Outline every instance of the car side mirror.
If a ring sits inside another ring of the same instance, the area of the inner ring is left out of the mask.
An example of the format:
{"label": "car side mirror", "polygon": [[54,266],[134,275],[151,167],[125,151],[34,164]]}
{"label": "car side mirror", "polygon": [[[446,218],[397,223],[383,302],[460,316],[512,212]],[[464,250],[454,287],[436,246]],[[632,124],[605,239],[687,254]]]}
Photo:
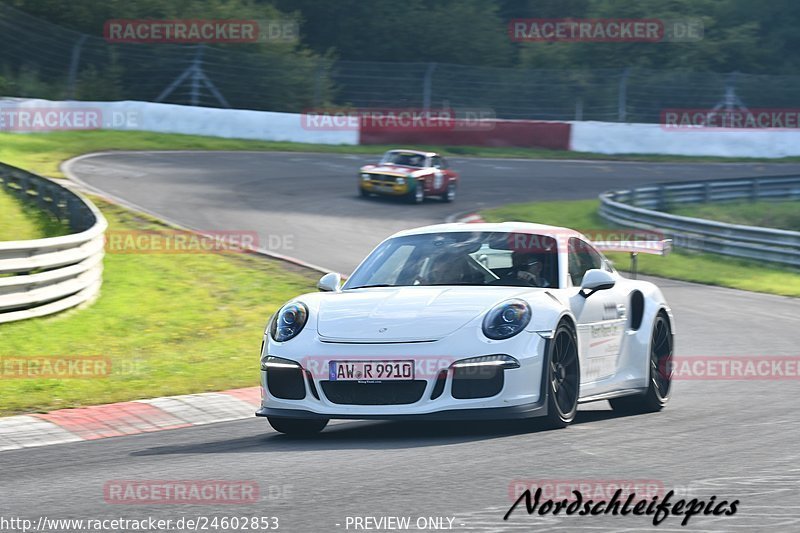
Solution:
{"label": "car side mirror", "polygon": [[341,281],[341,274],[332,272],[326,274],[322,276],[317,284],[318,291],[327,292],[337,292],[341,289],[339,288]]}
{"label": "car side mirror", "polygon": [[597,291],[610,289],[615,286],[616,280],[612,274],[602,269],[590,269],[585,272],[581,286],[581,294],[587,298]]}

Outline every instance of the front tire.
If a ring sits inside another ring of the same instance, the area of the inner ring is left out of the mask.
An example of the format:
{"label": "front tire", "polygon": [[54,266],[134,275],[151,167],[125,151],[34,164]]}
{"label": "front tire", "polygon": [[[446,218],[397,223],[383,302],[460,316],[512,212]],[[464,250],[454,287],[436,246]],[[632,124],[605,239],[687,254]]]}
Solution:
{"label": "front tire", "polygon": [[566,322],[562,322],[557,328],[549,347],[546,382],[548,413],[545,421],[550,428],[563,428],[570,424],[576,417],[579,393],[579,365],[577,343],[574,331]]}
{"label": "front tire", "polygon": [[408,197],[409,202],[416,204],[420,204],[424,202],[424,182],[418,181],[415,185],[414,191],[411,192]]}
{"label": "front tire", "polygon": [[328,419],[302,419],[275,417],[267,417],[268,422],[276,431],[287,435],[296,436],[309,436],[319,433],[328,423]]}
{"label": "front tire", "polygon": [[639,414],[657,412],[663,409],[670,397],[671,392],[673,349],[673,338],[669,321],[663,313],[659,313],[654,321],[650,347],[650,357],[649,380],[647,391],[642,395],[627,396],[608,400],[614,410],[625,414]]}

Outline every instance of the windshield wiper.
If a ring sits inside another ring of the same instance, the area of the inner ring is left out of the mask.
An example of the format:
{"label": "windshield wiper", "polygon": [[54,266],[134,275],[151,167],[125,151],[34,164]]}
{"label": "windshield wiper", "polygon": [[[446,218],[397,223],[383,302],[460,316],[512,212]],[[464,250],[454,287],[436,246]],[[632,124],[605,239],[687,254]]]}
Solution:
{"label": "windshield wiper", "polygon": [[360,286],[350,287],[348,289],[372,288],[383,287],[393,287],[396,285],[388,284],[373,284],[369,285],[364,285]]}

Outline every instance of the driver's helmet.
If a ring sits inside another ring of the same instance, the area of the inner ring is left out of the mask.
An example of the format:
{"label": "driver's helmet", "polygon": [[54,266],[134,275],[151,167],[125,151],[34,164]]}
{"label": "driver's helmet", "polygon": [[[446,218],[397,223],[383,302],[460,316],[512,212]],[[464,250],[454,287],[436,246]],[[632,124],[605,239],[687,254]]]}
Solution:
{"label": "driver's helmet", "polygon": [[539,254],[527,252],[514,252],[512,255],[512,265],[515,270],[523,270],[528,271],[532,270],[538,266],[542,266],[543,264],[542,258]]}

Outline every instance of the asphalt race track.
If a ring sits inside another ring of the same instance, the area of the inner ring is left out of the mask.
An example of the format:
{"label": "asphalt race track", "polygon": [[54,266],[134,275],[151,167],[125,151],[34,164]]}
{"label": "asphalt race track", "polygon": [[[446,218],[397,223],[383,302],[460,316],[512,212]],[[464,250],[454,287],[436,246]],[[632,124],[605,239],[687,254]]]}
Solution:
{"label": "asphalt race track", "polygon": [[[658,531],[800,531],[800,505],[795,497],[800,487],[800,385],[797,380],[741,381],[676,381],[673,400],[661,414],[617,417],[604,402],[583,406],[574,425],[562,431],[526,430],[513,423],[457,424],[419,424],[349,421],[333,422],[317,439],[295,440],[274,433],[263,419],[252,419],[187,429],[0,453],[0,486],[8,513],[27,517],[74,518],[240,516],[279,516],[281,532],[346,532],[347,516],[453,517],[453,531],[640,531],[654,527],[650,517],[527,516],[521,508],[504,523],[503,516],[512,503],[508,489],[515,480],[652,480],[682,496],[741,501],[736,516],[694,516],[685,528],[678,517],[668,517]],[[730,164],[668,164],[470,159],[453,158],[451,164],[463,174],[457,202],[448,205],[431,200],[420,206],[379,199],[363,200],[356,196],[356,170],[366,157],[279,153],[148,153],[93,156],[76,161],[70,169],[93,188],[191,228],[210,230],[258,230],[263,242],[290,244],[272,250],[348,273],[370,248],[395,230],[444,220],[449,215],[482,207],[524,200],[589,198],[606,189],[660,181],[787,174],[800,171],[800,165]],[[798,300],[663,280],[659,282],[672,305],[677,323],[677,356],[732,355],[799,355]],[[261,486],[262,502],[248,505],[108,505],[103,498],[104,482],[129,479],[186,480],[256,480]]]}

